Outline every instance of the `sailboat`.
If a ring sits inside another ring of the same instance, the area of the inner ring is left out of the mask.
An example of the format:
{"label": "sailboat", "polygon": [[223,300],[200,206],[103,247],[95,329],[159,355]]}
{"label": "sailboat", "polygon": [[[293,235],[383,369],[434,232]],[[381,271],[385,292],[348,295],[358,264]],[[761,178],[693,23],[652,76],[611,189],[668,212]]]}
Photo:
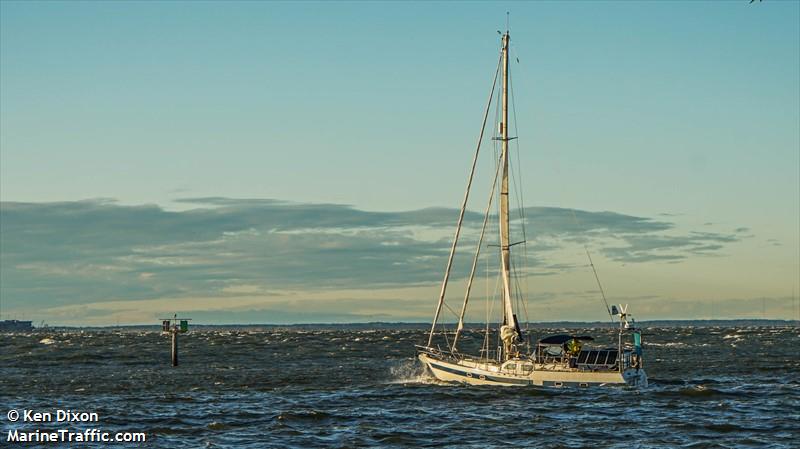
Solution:
{"label": "sailboat", "polygon": [[[617,341],[610,347],[591,347],[594,340],[592,336],[561,334],[540,338],[533,346],[531,336],[523,334],[515,309],[515,301],[520,294],[515,282],[511,255],[512,247],[525,241],[512,243],[510,234],[509,193],[509,142],[516,138],[509,136],[509,54],[510,34],[507,30],[502,36],[500,57],[486,108],[466,191],[460,212],[427,344],[416,346],[419,360],[437,380],[474,385],[569,387],[583,387],[611,385],[647,386],[647,376],[644,369],[641,333],[625,305],[608,307],[601,285],[600,290],[612,321],[618,324]],[[463,303],[455,331],[450,335],[446,330],[438,335],[441,342],[435,344],[436,330],[445,301],[445,295],[469,197],[482,140],[497,83],[498,74],[501,78],[501,106],[498,110],[498,136],[492,139],[500,142],[500,153],[477,247],[468,279]],[[464,329],[464,320],[469,298],[498,180],[499,184],[499,210],[497,214],[499,225],[499,279],[502,319],[495,333],[498,342],[496,346],[490,344],[490,331],[488,323],[483,346],[478,355],[461,353],[458,343]],[[586,253],[592,267],[591,258],[587,249]]]}

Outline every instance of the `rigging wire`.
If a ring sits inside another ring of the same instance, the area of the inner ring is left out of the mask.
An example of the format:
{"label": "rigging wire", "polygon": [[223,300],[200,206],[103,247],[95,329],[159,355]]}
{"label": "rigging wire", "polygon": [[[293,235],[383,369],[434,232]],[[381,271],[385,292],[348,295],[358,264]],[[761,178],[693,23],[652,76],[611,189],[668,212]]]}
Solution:
{"label": "rigging wire", "polygon": [[[514,188],[517,194],[515,198],[517,202],[517,207],[520,219],[523,239],[523,252],[522,256],[523,262],[522,267],[524,278],[524,292],[519,284],[517,275],[517,283],[520,295],[524,297],[522,301],[524,308],[526,325],[525,326],[526,335],[529,330],[530,318],[528,314],[527,302],[530,300],[529,296],[529,268],[528,264],[529,260],[527,242],[526,226],[527,222],[525,212],[524,192],[522,187],[521,164],[518,125],[512,75],[513,74],[509,73],[509,90],[513,115],[513,123],[515,134],[516,159],[517,159],[516,167],[512,168],[512,179]],[[513,168],[516,168],[517,175],[514,174]]]}
{"label": "rigging wire", "polygon": [[489,297],[489,257],[484,257],[486,262],[485,293],[485,305],[486,321],[485,319],[486,330],[481,348],[483,352],[485,346],[485,351],[488,351],[488,341],[489,314],[489,308],[490,304]]}
{"label": "rigging wire", "polygon": [[490,325],[495,304],[499,296],[500,282],[501,277],[499,273],[496,273],[495,278],[495,284],[491,294],[489,289],[490,267],[490,257],[485,257],[486,265],[486,312],[484,345],[487,358],[489,354],[489,345],[491,332],[490,331]]}
{"label": "rigging wire", "polygon": [[[529,318],[527,300],[527,295],[526,300],[521,302],[522,306],[526,319],[526,327],[525,331],[526,335],[526,344],[529,352],[530,348]],[[516,280],[519,289],[519,279]]]}
{"label": "rigging wire", "polygon": [[[496,271],[495,280],[494,295],[491,302],[491,313],[487,318],[486,327],[487,335],[487,358],[493,351],[497,357],[497,350],[489,350],[488,344],[490,340],[491,332],[490,326],[495,305],[499,305],[499,310],[503,312],[504,308],[503,303],[504,299],[502,291],[502,275],[500,271]],[[493,132],[493,143],[495,167],[496,174],[502,168],[502,146],[500,138],[500,129],[496,125]],[[495,213],[492,218],[494,218],[492,226],[500,227],[500,188],[497,191],[498,198],[495,202]],[[501,103],[498,99],[496,103],[494,122],[496,124],[500,123],[501,111]],[[498,250],[496,254],[498,265],[502,264],[502,251]],[[496,333],[497,340],[495,344],[496,349],[501,343],[500,332]],[[500,237],[497,233],[497,247],[500,249]],[[487,270],[488,268],[489,258],[487,258]]]}
{"label": "rigging wire", "polygon": [[495,284],[492,297],[490,297],[488,280],[490,275],[490,258],[486,256],[486,269],[487,281],[486,286],[487,290],[486,299],[486,317],[485,344],[485,354],[488,359],[490,352],[489,348],[490,336],[490,322],[496,301],[499,296],[498,294],[500,282],[500,277],[499,272],[495,277]]}
{"label": "rigging wire", "polygon": [[[599,289],[603,303],[612,323],[614,322],[612,314],[601,282],[587,245],[583,243],[583,247]],[[518,134],[517,125],[513,86],[509,78],[509,88],[511,96],[512,110],[514,113],[514,120],[515,134]],[[569,209],[577,229],[581,228],[574,209]],[[515,142],[517,149],[518,167],[522,167],[519,163],[519,141]],[[527,244],[523,244],[524,251],[527,251]],[[524,223],[524,209],[521,209],[523,215],[522,218]],[[522,192],[520,188],[520,198],[522,198]],[[519,64],[519,59],[517,55],[516,59]],[[523,233],[526,231],[523,224]],[[526,253],[525,260],[527,264],[527,255]],[[513,47],[515,54],[517,49]],[[527,275],[525,280],[527,284]]]}
{"label": "rigging wire", "polygon": [[[502,146],[500,138],[501,134],[499,127],[495,126],[493,133],[493,145],[495,152],[495,158],[496,170],[499,170],[502,164]],[[504,310],[503,297],[502,292],[498,293],[501,289],[500,286],[502,275],[498,270],[497,277],[497,281],[495,301],[500,303],[500,309]],[[496,224],[500,228],[501,200],[501,191],[497,190],[498,197],[496,203],[496,215],[497,219]],[[501,121],[501,103],[499,99],[496,103],[494,123],[498,125]],[[498,250],[496,254],[498,258],[498,266],[503,263],[502,258],[502,251],[500,237],[498,233],[497,238],[497,244]],[[498,331],[498,345],[500,342],[500,336]]]}
{"label": "rigging wire", "polygon": [[[612,324],[614,323],[613,316],[610,308],[603,288],[598,274],[595,266],[592,259],[586,243],[583,243],[583,247],[584,249],[597,284],[604,304]],[[580,229],[580,226],[574,209],[570,207],[570,211],[574,221],[577,228]]]}
{"label": "rigging wire", "polygon": [[485,234],[491,211],[494,194],[497,184],[499,173],[499,164],[498,164],[492,184],[480,234],[467,283],[461,313],[458,318],[458,325],[451,348],[451,352],[455,352],[459,334],[463,327],[463,321],[472,287],[473,281]]}
{"label": "rigging wire", "polygon": [[428,341],[427,346],[431,345],[437,322],[443,305],[445,305],[445,298],[446,290],[461,229],[474,175],[480,149],[483,139],[488,116],[497,82],[502,60],[502,54],[500,55],[486,107],[474,157],[473,158],[471,170],[460,212],[455,234],[449,255],[444,277],[442,284],[434,318]]}
{"label": "rigging wire", "polygon": [[[525,312],[526,316],[526,334],[529,330],[530,318],[528,315],[527,306],[530,300],[530,295],[529,278],[530,272],[526,231],[527,218],[525,214],[525,210],[524,191],[522,187],[522,177],[520,173],[519,180],[519,201],[520,205],[519,210],[522,223],[523,241],[523,268],[525,275],[524,279],[525,293],[525,298],[522,304],[526,304]],[[518,125],[512,75],[510,72],[509,77],[509,88],[511,96],[511,102],[514,121],[514,125],[515,135],[517,138],[515,142],[517,162],[517,170],[522,171],[520,155],[521,153],[520,149]],[[519,58],[516,49],[516,45],[513,41],[509,49],[514,52],[516,61],[519,65]]]}

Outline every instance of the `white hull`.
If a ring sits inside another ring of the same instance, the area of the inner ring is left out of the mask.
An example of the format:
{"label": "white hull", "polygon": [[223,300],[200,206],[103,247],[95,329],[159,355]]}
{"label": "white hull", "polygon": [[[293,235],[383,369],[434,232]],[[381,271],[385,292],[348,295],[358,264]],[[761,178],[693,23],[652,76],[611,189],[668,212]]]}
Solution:
{"label": "white hull", "polygon": [[[462,383],[470,385],[517,386],[580,387],[611,385],[628,385],[646,387],[648,382],[645,370],[630,368],[621,373],[616,371],[584,371],[550,365],[533,364],[520,360],[515,365],[533,367],[525,372],[508,372],[495,362],[478,362],[469,360],[447,361],[434,357],[426,353],[420,353],[418,357],[437,379],[442,381]],[[507,367],[508,363],[502,365]]]}

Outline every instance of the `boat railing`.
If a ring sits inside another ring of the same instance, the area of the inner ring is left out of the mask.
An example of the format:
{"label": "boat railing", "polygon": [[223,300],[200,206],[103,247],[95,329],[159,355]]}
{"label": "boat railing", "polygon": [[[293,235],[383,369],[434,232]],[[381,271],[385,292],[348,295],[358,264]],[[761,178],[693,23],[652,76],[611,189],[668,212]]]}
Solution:
{"label": "boat railing", "polygon": [[427,354],[439,359],[454,360],[458,359],[455,353],[452,352],[449,348],[444,350],[439,347],[435,347],[437,348],[427,346],[415,345],[418,351],[419,352]]}
{"label": "boat railing", "polygon": [[562,355],[556,356],[557,355],[542,354],[532,356],[532,358],[536,363],[543,364],[548,364],[565,365],[569,363],[569,358]]}
{"label": "boat railing", "polygon": [[414,345],[419,353],[423,353],[440,360],[444,360],[454,362],[467,361],[475,363],[477,365],[483,365],[487,370],[489,365],[496,365],[498,362],[496,358],[499,351],[481,351],[481,356],[477,357],[467,354],[451,351],[450,348],[444,349],[440,347],[433,347],[418,345]]}
{"label": "boat railing", "polygon": [[496,361],[500,359],[501,351],[497,350],[481,349],[480,351],[480,355],[482,360],[489,360]]}
{"label": "boat railing", "polygon": [[615,371],[619,370],[620,362],[625,367],[630,365],[630,354],[624,352],[624,357],[620,357],[618,348],[594,349],[584,349],[575,355],[570,354],[563,352],[559,354],[550,353],[543,349],[547,347],[539,347],[543,348],[531,355],[531,360],[538,364],[569,367],[575,369],[587,371]]}
{"label": "boat railing", "polygon": [[639,355],[637,355],[634,349],[626,347],[623,352],[622,363],[622,370],[630,368],[643,368],[643,358]]}

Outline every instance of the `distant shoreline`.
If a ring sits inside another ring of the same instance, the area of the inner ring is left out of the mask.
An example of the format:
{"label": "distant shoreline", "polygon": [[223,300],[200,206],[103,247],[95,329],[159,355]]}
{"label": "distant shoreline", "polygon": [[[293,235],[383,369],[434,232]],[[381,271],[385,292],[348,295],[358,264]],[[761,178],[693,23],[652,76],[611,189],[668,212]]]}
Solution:
{"label": "distant shoreline", "polygon": [[[367,322],[363,323],[305,323],[283,324],[191,324],[191,330],[426,330],[430,329],[430,323],[420,322]],[[753,319],[730,319],[728,320],[662,320],[638,321],[637,324],[644,328],[661,327],[735,327],[752,326],[775,327],[790,327],[797,326],[797,320]],[[96,326],[53,326],[41,328],[34,328],[34,332],[39,331],[54,330],[158,330],[162,327],[155,323],[154,325],[118,325]],[[555,321],[530,323],[527,327],[544,329],[561,328],[607,328],[616,327],[618,323],[602,322]],[[485,329],[485,323],[466,323],[465,328],[472,330]],[[444,325],[452,327],[456,323],[447,323]]]}

